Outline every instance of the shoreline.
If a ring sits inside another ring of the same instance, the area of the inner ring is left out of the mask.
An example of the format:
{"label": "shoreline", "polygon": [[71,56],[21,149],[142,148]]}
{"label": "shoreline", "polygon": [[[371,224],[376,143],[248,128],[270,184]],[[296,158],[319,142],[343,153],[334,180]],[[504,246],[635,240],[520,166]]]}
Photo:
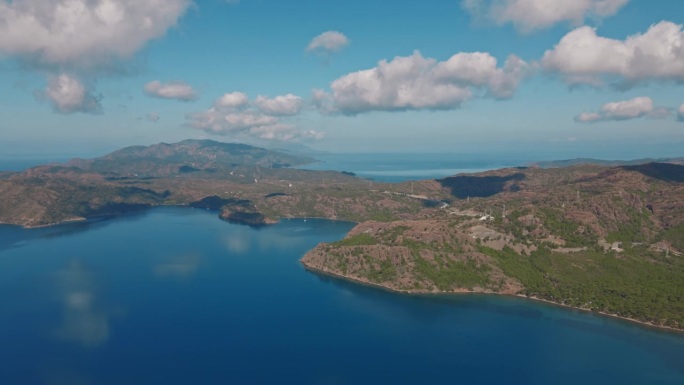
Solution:
{"label": "shoreline", "polygon": [[[393,293],[411,295],[435,295],[439,296],[448,295],[457,295],[472,294],[506,296],[514,297],[542,302],[551,305],[596,314],[603,316],[630,322],[646,327],[680,334],[684,334],[684,328],[680,329],[667,326],[663,326],[644,321],[605,312],[576,307],[536,297],[531,297],[521,294],[517,294],[499,293],[491,291],[475,291],[464,289],[461,291],[445,292],[433,291],[418,291],[394,289],[380,284],[365,281],[332,272],[319,269],[308,265],[300,259],[300,263],[308,270],[317,273],[345,280],[350,282],[388,291]],[[87,217],[78,217],[66,219],[62,221],[53,223],[36,225],[25,225],[1,222],[0,225],[18,226],[28,230],[43,228],[78,222],[84,222],[101,216]],[[349,220],[320,217],[279,217],[274,225],[285,219],[317,219],[355,223],[359,222]],[[149,206],[148,209],[158,207],[190,207],[186,204],[162,205]],[[129,213],[120,213],[107,216],[116,217],[125,215]],[[240,223],[241,225],[250,226],[244,223]],[[219,220],[223,219],[217,216]]]}
{"label": "shoreline", "polygon": [[[77,217],[66,219],[61,221],[42,224],[29,224],[13,223],[0,221],[0,225],[15,226],[30,230],[33,229],[46,228],[70,223],[83,222],[98,218],[109,217],[113,218],[129,214],[130,212],[121,213],[98,215],[90,217]],[[302,219],[304,220],[311,219],[325,220],[341,222],[346,222],[358,224],[358,221],[345,219],[308,216],[283,216],[275,219],[275,223],[264,223],[265,226],[274,225],[279,223],[283,220]],[[192,207],[187,204],[162,204],[158,205],[152,205],[144,210],[162,207],[190,207],[188,208],[207,210],[205,209]],[[249,224],[237,221],[234,221],[235,224],[242,224],[248,226],[252,226]],[[230,221],[220,218],[218,215],[217,218],[223,221],[230,222]],[[220,214],[221,210],[210,210]]]}
{"label": "shoreline", "polygon": [[605,317],[621,320],[644,327],[655,330],[667,332],[684,336],[684,329],[679,329],[667,326],[663,326],[636,319],[621,316],[605,312],[576,307],[536,297],[531,297],[521,294],[513,294],[499,293],[491,291],[473,291],[465,289],[461,291],[448,292],[418,291],[394,289],[383,285],[358,279],[319,269],[308,265],[300,259],[300,263],[308,270],[312,272],[343,280],[348,282],[386,291],[392,293],[404,295],[425,296],[471,295],[484,295],[512,297],[540,302],[550,305],[583,312],[595,314]]}
{"label": "shoreline", "polygon": [[89,220],[91,218],[80,217],[72,218],[63,220],[63,221],[51,223],[34,225],[24,225],[9,223],[0,222],[0,224],[12,226],[17,226],[21,227],[25,229],[35,229],[46,228],[66,224],[71,223],[84,222]]}

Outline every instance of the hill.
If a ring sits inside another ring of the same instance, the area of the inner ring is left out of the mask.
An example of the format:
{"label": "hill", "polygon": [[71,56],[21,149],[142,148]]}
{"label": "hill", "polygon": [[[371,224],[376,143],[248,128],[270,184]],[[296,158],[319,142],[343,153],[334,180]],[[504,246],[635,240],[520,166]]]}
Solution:
{"label": "hill", "polygon": [[511,168],[445,178],[395,184],[371,183],[348,173],[287,168],[311,159],[253,147],[207,141],[186,141],[178,143],[126,148],[100,158],[32,168],[23,172],[4,174],[0,177],[0,222],[28,226],[41,226],[141,210],[158,205],[184,205],[217,211],[218,218],[259,227],[286,217],[316,217],[357,221],[358,225],[340,242],[319,245],[304,256],[301,262],[309,269],[402,292],[452,293],[457,292],[481,292],[528,296],[568,306],[616,315],[654,325],[684,329],[684,166],[670,163],[653,163],[620,166],[580,165],[558,168]]}
{"label": "hill", "polygon": [[386,222],[362,222],[343,241],[319,245],[301,260],[310,269],[402,292],[455,293],[478,292],[528,296],[568,306],[611,314],[660,326],[684,329],[684,178],[684,166],[658,163],[644,165],[614,167],[576,166],[559,169],[507,169],[442,179],[438,182],[455,198],[427,219]]}
{"label": "hill", "polygon": [[619,166],[624,166],[639,165],[651,163],[668,163],[684,165],[684,157],[680,157],[678,158],[661,158],[657,159],[651,158],[647,158],[632,160],[605,160],[590,158],[578,158],[563,160],[543,161],[531,163],[531,166],[546,168],[552,168],[567,167],[581,165],[589,165],[612,166],[612,167]]}
{"label": "hill", "polygon": [[[187,140],[178,143],[128,147],[99,158],[85,160],[76,159],[64,164],[38,166],[22,172],[5,174],[0,177],[0,222],[28,226],[44,226],[72,220],[84,220],[95,216],[114,215],[157,205],[188,205],[209,197],[215,197],[225,204],[213,208],[223,211],[221,218],[255,225],[270,223],[283,216],[321,217],[360,220],[372,218],[396,218],[400,212],[420,212],[420,202],[404,197],[390,200],[380,191],[370,191],[367,182],[347,173],[300,170],[289,167],[314,162],[311,158],[240,144],[231,144],[212,141]],[[227,204],[233,200],[242,201],[241,205]]]}
{"label": "hill", "polygon": [[114,152],[99,158],[86,160],[80,159],[75,159],[67,163],[66,167],[76,167],[85,171],[122,176],[151,177],[163,177],[177,174],[201,172],[210,173],[220,173],[227,170],[231,171],[238,167],[284,168],[315,162],[312,158],[235,143],[225,143],[209,140],[186,140],[178,143],[168,144],[164,143],[148,146],[132,146]]}

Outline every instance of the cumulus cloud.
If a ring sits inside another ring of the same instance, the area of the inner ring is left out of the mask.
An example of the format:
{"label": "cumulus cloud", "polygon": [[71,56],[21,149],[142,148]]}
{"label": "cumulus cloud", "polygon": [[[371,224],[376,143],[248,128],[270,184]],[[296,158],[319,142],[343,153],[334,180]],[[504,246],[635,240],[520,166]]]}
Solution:
{"label": "cumulus cloud", "polygon": [[14,0],[0,2],[0,53],[21,58],[36,63],[51,65],[77,67],[90,67],[108,63],[114,59],[128,59],[149,41],[164,35],[168,29],[174,26],[190,4],[191,0],[50,0]]}
{"label": "cumulus cloud", "polygon": [[214,106],[217,108],[238,109],[247,106],[249,103],[249,97],[245,94],[241,92],[234,92],[232,93],[227,93],[215,101]]}
{"label": "cumulus cloud", "polygon": [[326,54],[331,54],[339,51],[348,45],[350,41],[345,35],[337,31],[327,31],[313,38],[308,45],[306,49],[307,52],[314,52]]}
{"label": "cumulus cloud", "polygon": [[527,33],[536,30],[544,29],[563,22],[579,25],[587,18],[598,19],[611,16],[618,12],[630,0],[573,0],[569,1],[547,0],[462,0],[462,8],[478,19],[490,20],[499,25],[512,24],[520,31]]}
{"label": "cumulus cloud", "polygon": [[592,112],[584,112],[579,114],[575,117],[575,121],[581,123],[587,123],[594,122],[602,120],[602,115],[598,113]]}
{"label": "cumulus cloud", "polygon": [[587,123],[603,121],[618,121],[634,119],[644,117],[657,118],[664,118],[671,115],[668,109],[660,107],[655,107],[651,98],[647,97],[637,97],[630,100],[606,103],[602,107],[599,112],[583,112],[575,117],[575,121],[582,123]]}
{"label": "cumulus cloud", "polygon": [[298,114],[302,109],[304,105],[301,97],[291,94],[280,96],[270,99],[267,97],[259,95],[255,100],[254,104],[259,110],[265,114],[273,116],[290,116]]}
{"label": "cumulus cloud", "polygon": [[314,90],[313,101],[322,113],[332,113],[355,114],[371,111],[386,111],[432,109],[455,109],[460,107],[463,102],[479,94],[500,99],[511,98],[519,83],[529,73],[529,64],[511,54],[502,67],[498,67],[497,59],[485,52],[458,53],[446,61],[440,62],[434,59],[424,57],[417,51],[407,57],[395,57],[392,61],[382,60],[374,68],[348,74],[332,82],[330,93],[320,90]]}
{"label": "cumulus cloud", "polygon": [[199,128],[210,133],[222,135],[233,133],[241,133],[250,129],[265,126],[272,126],[278,123],[278,119],[274,117],[263,115],[255,111],[227,111],[223,109],[213,107],[208,110],[192,114],[190,116],[191,123],[195,128]]}
{"label": "cumulus cloud", "polygon": [[267,140],[282,140],[286,141],[301,140],[319,140],[323,138],[324,134],[314,131],[301,131],[296,126],[282,122],[283,117],[297,115],[302,109],[303,103],[300,97],[290,94],[273,98],[262,96],[257,97],[254,101],[250,101],[246,94],[240,92],[226,93],[214,102],[212,107],[207,110],[187,115],[188,124],[192,127],[216,135],[229,135],[239,137],[249,137]]}
{"label": "cumulus cloud", "polygon": [[172,99],[182,101],[191,101],[196,99],[197,97],[196,93],[193,87],[183,82],[172,82],[164,84],[158,81],[151,81],[144,86],[144,90],[147,95],[154,97],[166,99]]}
{"label": "cumulus cloud", "polygon": [[681,26],[667,21],[663,21],[650,27],[646,33],[634,35],[622,40],[617,40],[598,36],[594,28],[583,26],[566,34],[553,49],[546,51],[541,61],[542,67],[548,71],[560,74],[568,84],[588,84],[596,86],[602,85],[607,81],[618,81],[627,87],[637,84],[652,81],[667,81],[684,82],[684,33]]}
{"label": "cumulus cloud", "polygon": [[49,100],[52,104],[55,111],[61,113],[68,114],[77,112],[92,113],[94,114],[101,113],[102,109],[99,101],[99,97],[94,96],[80,80],[74,76],[67,74],[61,74],[57,76],[51,76],[48,80],[47,88],[39,94],[42,98]]}
{"label": "cumulus cloud", "polygon": [[14,0],[0,2],[0,56],[16,58],[28,68],[35,69],[48,73],[49,87],[44,93],[53,103],[57,112],[101,112],[98,99],[93,97],[76,78],[74,74],[94,78],[104,72],[109,72],[130,58],[150,41],[163,36],[169,28],[173,27],[191,4],[191,0]]}
{"label": "cumulus cloud", "polygon": [[681,104],[677,111],[678,116],[678,120],[682,122],[684,122],[684,104]]}

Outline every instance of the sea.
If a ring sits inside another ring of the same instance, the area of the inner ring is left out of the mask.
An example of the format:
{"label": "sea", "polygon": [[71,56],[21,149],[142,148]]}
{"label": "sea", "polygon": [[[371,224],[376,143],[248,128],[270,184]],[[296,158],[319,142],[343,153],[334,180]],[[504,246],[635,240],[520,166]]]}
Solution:
{"label": "sea", "polygon": [[25,158],[20,157],[8,158],[4,158],[0,157],[0,171],[9,171],[16,172],[28,169],[35,166],[56,163],[63,163],[67,162],[70,158],[55,156],[54,157],[34,158],[35,157]]}
{"label": "sea", "polygon": [[684,334],[651,328],[622,320],[518,298],[482,295],[404,295],[368,287],[307,271],[298,260],[318,243],[339,240],[353,227],[354,223],[311,219],[289,219],[269,227],[255,228],[222,222],[214,211],[184,207],[162,207],[135,214],[35,229],[0,225],[0,384],[92,385],[155,384],[338,384],[586,384],[684,384]]}
{"label": "sea", "polygon": [[[298,260],[317,244],[342,239],[355,223],[312,219],[286,219],[273,226],[254,228],[220,221],[215,211],[182,207],[161,207],[113,218],[102,218],[35,229],[0,224],[0,384],[90,385],[285,384],[337,385],[390,384],[589,384],[684,384],[684,333],[652,328],[632,322],[514,297],[487,295],[408,295],[389,292],[308,271]],[[388,155],[365,156],[330,156],[313,168],[353,172],[362,177],[389,182],[438,177],[524,164],[525,159],[470,157],[455,158]],[[12,166],[17,170],[34,164],[26,161]]]}
{"label": "sea", "polygon": [[462,173],[474,173],[507,167],[526,166],[532,162],[545,158],[530,158],[529,156],[512,154],[422,153],[335,153],[333,154],[320,154],[313,156],[320,162],[303,165],[297,168],[313,170],[328,170],[352,172],[358,177],[381,182],[402,182],[410,180],[433,179],[446,177]]}

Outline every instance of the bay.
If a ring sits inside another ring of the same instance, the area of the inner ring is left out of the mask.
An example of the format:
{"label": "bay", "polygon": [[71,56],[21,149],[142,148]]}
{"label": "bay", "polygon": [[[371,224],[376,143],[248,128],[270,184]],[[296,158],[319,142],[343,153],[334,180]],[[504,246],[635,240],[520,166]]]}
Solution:
{"label": "bay", "polygon": [[0,384],[479,384],[684,384],[684,335],[606,317],[517,298],[476,295],[444,296],[409,296],[392,293],[305,271],[298,260],[318,243],[340,239],[353,227],[353,223],[302,219],[285,220],[274,226],[256,229],[219,221],[214,211],[167,207],[121,217],[30,230],[0,225]]}
{"label": "bay", "polygon": [[525,165],[532,161],[529,155],[501,154],[427,153],[349,153],[345,154],[318,154],[314,157],[320,162],[297,167],[303,169],[345,171],[355,173],[358,177],[370,179],[381,182],[393,183],[406,181],[442,178],[462,173],[474,173],[503,168]]}

